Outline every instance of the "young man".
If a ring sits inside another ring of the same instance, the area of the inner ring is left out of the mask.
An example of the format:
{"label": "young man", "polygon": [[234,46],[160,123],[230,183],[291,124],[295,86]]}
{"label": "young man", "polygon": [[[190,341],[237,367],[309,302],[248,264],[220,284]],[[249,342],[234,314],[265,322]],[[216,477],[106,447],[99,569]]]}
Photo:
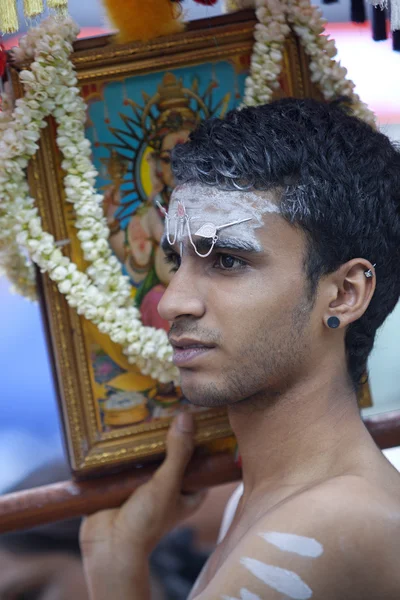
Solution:
{"label": "young man", "polygon": [[[175,273],[158,309],[162,317],[171,322],[170,338],[184,393],[192,403],[210,407],[227,406],[242,458],[244,491],[227,534],[213,553],[189,598],[201,600],[233,599],[396,600],[400,597],[400,476],[376,447],[360,419],[355,390],[363,377],[377,329],[396,305],[400,291],[400,154],[385,137],[338,106],[307,100],[289,99],[232,112],[225,119],[205,121],[186,143],[176,148],[172,164],[178,183],[166,219],[164,247]],[[150,482],[138,490],[120,510],[105,511],[85,520],[81,539],[91,599],[148,600],[147,556],[162,535],[201,503],[202,495],[181,495],[182,477],[193,447],[191,416],[182,414],[168,433],[168,457]]]}

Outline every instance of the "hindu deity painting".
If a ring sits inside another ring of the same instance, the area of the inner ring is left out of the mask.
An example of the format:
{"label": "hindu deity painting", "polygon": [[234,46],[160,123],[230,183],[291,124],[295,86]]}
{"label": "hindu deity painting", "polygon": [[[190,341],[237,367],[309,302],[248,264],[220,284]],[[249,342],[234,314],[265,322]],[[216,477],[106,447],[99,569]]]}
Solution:
{"label": "hindu deity painting", "polygon": [[[167,210],[174,183],[171,167],[171,152],[176,144],[184,143],[202,119],[220,116],[240,104],[247,68],[238,60],[205,64],[129,78],[124,80],[83,87],[83,94],[89,105],[87,128],[87,136],[92,142],[94,161],[99,172],[98,185],[104,195],[104,211],[110,230],[109,242],[132,286],[132,303],[140,309],[142,321],[146,325],[168,330],[169,326],[158,314],[157,306],[171,278],[170,268],[165,262],[160,243],[164,227],[164,215],[158,204]],[[128,363],[119,346],[113,343],[89,323],[85,323],[87,347],[93,388],[99,409],[99,425],[105,431],[122,426],[143,425],[154,419],[173,416],[180,404],[187,403],[180,390],[171,384],[161,384],[142,374]]]}

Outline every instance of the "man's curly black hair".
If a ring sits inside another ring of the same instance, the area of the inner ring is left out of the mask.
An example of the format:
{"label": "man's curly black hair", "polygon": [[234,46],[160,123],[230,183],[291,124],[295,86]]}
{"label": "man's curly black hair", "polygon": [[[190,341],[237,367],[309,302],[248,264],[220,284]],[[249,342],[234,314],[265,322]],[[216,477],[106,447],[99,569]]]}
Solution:
{"label": "man's curly black hair", "polygon": [[205,121],[191,134],[188,142],[177,146],[173,152],[172,167],[177,183],[195,182],[230,190],[239,189],[275,190],[279,192],[282,216],[291,224],[304,230],[309,241],[305,267],[310,286],[310,298],[314,298],[320,277],[335,271],[351,258],[362,257],[376,264],[377,285],[375,293],[365,314],[349,326],[345,336],[349,372],[356,388],[362,379],[378,328],[394,308],[400,296],[400,151],[386,136],[351,114],[351,107],[345,102],[326,103],[313,100],[287,98],[265,105],[230,111],[223,119],[213,118]]}

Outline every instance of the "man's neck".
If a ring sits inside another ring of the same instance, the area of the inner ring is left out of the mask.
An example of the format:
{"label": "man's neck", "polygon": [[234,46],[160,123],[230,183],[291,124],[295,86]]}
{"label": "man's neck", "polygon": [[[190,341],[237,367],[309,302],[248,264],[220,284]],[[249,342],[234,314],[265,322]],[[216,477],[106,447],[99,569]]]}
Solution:
{"label": "man's neck", "polygon": [[244,498],[255,498],[280,489],[285,490],[282,495],[287,496],[299,489],[312,485],[329,477],[342,474],[351,468],[365,444],[369,445],[372,441],[361,420],[355,394],[346,377],[333,377],[329,381],[322,379],[300,383],[272,401],[267,398],[245,400],[229,408],[230,424],[237,438],[243,467]]}

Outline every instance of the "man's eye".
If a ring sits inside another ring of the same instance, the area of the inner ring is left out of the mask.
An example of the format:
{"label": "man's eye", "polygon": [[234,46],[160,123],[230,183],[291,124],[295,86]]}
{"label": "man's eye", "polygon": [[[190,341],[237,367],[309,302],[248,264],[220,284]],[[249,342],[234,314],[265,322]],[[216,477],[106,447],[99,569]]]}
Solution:
{"label": "man's eye", "polygon": [[179,269],[181,262],[181,258],[178,254],[174,253],[169,253],[164,255],[164,260],[167,264],[172,265],[172,267],[169,272],[175,272]]}
{"label": "man's eye", "polygon": [[240,259],[230,255],[226,254],[217,254],[214,266],[223,270],[238,270],[247,266],[246,262]]}

